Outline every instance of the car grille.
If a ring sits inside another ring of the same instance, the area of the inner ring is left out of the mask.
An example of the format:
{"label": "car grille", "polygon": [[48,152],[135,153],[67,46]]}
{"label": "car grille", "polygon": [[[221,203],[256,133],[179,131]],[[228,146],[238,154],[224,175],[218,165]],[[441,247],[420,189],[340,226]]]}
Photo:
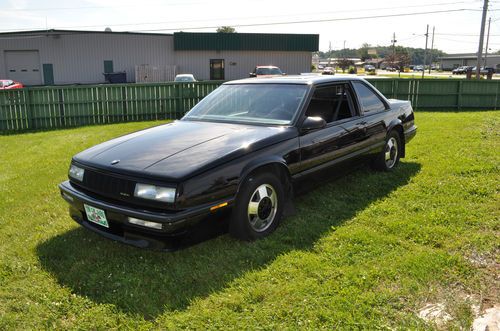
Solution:
{"label": "car grille", "polygon": [[141,199],[134,197],[135,186],[137,182],[137,180],[114,174],[109,174],[93,169],[85,168],[85,172],[83,182],[79,182],[71,178],[70,179],[72,185],[76,186],[86,194],[100,200],[102,200],[110,203],[121,204],[125,203],[125,206],[137,208],[144,208],[148,210],[167,213],[176,211],[174,204],[167,204],[163,202]]}
{"label": "car grille", "polygon": [[82,186],[88,190],[95,192],[101,195],[119,199],[122,200],[130,200],[126,198],[129,198],[133,197],[136,182],[130,180],[116,177],[97,172],[92,170],[86,169],[83,181]]}

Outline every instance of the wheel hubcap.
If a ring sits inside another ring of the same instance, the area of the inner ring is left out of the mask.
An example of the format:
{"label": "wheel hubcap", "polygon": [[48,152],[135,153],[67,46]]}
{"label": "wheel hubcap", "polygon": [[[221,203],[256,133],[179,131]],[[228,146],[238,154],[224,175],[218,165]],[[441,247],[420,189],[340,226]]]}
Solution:
{"label": "wheel hubcap", "polygon": [[387,143],[385,149],[385,160],[387,168],[392,168],[395,164],[397,160],[398,154],[398,144],[396,138],[392,137],[387,141]]}
{"label": "wheel hubcap", "polygon": [[252,193],[248,206],[248,221],[253,230],[257,232],[262,232],[269,228],[273,221],[277,211],[277,197],[275,189],[270,184],[262,184]]}

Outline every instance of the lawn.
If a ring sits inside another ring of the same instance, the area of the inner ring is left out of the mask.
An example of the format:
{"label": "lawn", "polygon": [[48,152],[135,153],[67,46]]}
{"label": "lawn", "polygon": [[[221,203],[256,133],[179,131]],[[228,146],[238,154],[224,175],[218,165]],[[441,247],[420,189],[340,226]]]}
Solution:
{"label": "lawn", "polygon": [[125,133],[158,124],[154,122],[131,123],[6,136],[0,136],[0,330],[23,329],[221,329],[434,329],[437,325],[418,318],[419,309],[430,303],[442,303],[451,319],[440,328],[469,328],[473,318],[473,303],[484,309],[499,301],[500,226],[499,217],[500,112],[479,112],[416,112],[419,135],[408,145],[406,157],[394,173],[379,173],[363,167],[300,196],[295,200],[296,214],[287,218],[272,236],[254,243],[238,242],[226,234],[173,253],[146,251],[109,241],[79,227],[68,217],[66,204],[59,196],[57,184],[66,178],[68,163],[73,154],[94,144]]}

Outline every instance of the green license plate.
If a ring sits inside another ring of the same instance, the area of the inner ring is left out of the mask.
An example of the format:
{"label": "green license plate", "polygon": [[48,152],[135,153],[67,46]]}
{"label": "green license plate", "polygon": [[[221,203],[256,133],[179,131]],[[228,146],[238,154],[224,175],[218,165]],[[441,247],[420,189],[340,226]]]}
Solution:
{"label": "green license plate", "polygon": [[109,228],[109,225],[107,220],[105,214],[104,210],[103,210],[84,204],[85,212],[86,210],[87,219],[91,222],[98,224],[107,228]]}

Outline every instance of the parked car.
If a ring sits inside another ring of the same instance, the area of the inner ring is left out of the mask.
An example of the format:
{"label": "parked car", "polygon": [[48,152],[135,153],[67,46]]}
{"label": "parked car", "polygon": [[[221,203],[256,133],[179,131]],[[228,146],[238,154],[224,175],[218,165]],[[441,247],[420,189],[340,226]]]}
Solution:
{"label": "parked car", "polygon": [[251,78],[252,77],[274,77],[286,75],[286,74],[282,72],[280,68],[276,66],[256,66],[253,71],[249,74]]}
{"label": "parked car", "polygon": [[[491,67],[480,67],[480,74],[485,75],[487,75],[489,73],[495,73],[495,69]],[[477,66],[473,66],[471,70],[473,74],[476,72],[477,68]]]}
{"label": "parked car", "polygon": [[468,70],[474,68],[470,66],[461,66],[452,70],[452,74],[456,74],[454,75],[461,74],[466,74]]}
{"label": "parked car", "polygon": [[394,72],[398,70],[396,67],[389,67],[391,66],[387,67],[386,66],[385,70],[390,72]]}
{"label": "parked car", "polygon": [[365,72],[375,72],[376,70],[375,66],[371,65],[365,65],[364,68]]}
{"label": "parked car", "polygon": [[416,134],[413,109],[409,101],[387,99],[368,82],[358,77],[314,76],[295,76],[265,79],[247,79],[225,83],[202,100],[180,120],[120,137],[90,148],[74,156],[69,167],[69,180],[59,185],[62,196],[69,204],[69,213],[74,220],[83,226],[105,237],[140,247],[157,247],[163,238],[186,232],[192,226],[208,216],[226,210],[230,213],[229,232],[238,239],[253,240],[269,235],[277,226],[282,216],[285,203],[291,197],[295,183],[312,175],[348,162],[371,160],[375,168],[391,172],[405,154],[405,146]]}
{"label": "parked car", "polygon": [[179,74],[175,76],[174,82],[194,82],[198,81],[194,78],[193,74]]}
{"label": "parked car", "polygon": [[422,65],[418,65],[413,67],[413,71],[421,72],[424,71],[424,67]]}
{"label": "parked car", "polygon": [[335,73],[335,69],[332,67],[325,67],[322,72],[322,75],[334,75]]}
{"label": "parked car", "polygon": [[22,88],[24,87],[22,83],[16,81],[10,80],[0,80],[0,89],[15,89]]}

